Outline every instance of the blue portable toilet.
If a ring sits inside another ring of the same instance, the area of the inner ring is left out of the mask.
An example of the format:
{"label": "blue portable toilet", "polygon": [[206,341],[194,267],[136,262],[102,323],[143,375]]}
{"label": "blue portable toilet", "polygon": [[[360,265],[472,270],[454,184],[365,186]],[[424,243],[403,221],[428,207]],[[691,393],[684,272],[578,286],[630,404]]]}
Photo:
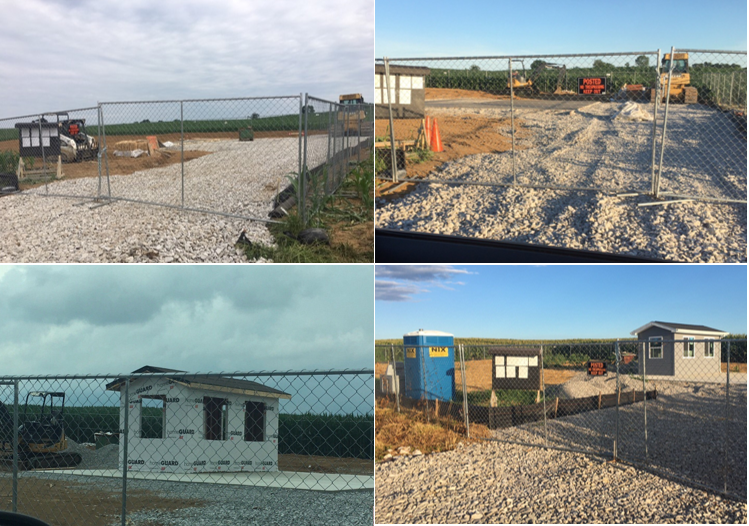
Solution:
{"label": "blue portable toilet", "polygon": [[414,399],[449,401],[453,399],[455,392],[454,338],[452,334],[438,331],[426,331],[420,328],[418,331],[405,334],[403,338],[405,370],[405,396]]}

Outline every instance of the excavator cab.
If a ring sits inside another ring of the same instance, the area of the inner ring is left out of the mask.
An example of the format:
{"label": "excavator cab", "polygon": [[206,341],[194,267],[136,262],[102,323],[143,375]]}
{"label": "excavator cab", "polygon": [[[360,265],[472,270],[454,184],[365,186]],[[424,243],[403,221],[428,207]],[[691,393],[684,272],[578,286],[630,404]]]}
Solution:
{"label": "excavator cab", "polygon": [[[37,453],[44,453],[60,451],[67,448],[67,441],[65,437],[63,422],[64,412],[65,394],[61,392],[43,392],[36,391],[27,393],[23,414],[23,425],[19,426],[21,441],[26,444],[30,452]],[[41,408],[38,414],[29,410],[29,398],[41,399]]]}

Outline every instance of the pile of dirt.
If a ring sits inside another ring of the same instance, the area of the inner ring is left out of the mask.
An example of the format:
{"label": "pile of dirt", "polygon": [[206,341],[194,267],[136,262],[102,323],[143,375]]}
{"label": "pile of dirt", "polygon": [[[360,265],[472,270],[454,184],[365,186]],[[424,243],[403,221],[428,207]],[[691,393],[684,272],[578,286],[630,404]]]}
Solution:
{"label": "pile of dirt", "polygon": [[455,89],[445,88],[425,88],[425,100],[442,100],[463,99],[467,98],[476,99],[507,100],[510,98],[509,95],[499,95],[476,90]]}

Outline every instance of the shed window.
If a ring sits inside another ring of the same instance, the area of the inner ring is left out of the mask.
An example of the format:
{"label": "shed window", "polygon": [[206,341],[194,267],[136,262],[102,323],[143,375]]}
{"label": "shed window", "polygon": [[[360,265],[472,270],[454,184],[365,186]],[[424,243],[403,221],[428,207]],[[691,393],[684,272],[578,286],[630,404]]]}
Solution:
{"label": "shed window", "polygon": [[266,408],[265,403],[259,402],[247,401],[245,405],[245,414],[244,437],[244,441],[260,442],[265,440],[265,416]]}
{"label": "shed window", "polygon": [[227,440],[228,404],[228,400],[224,399],[208,397],[204,397],[204,438],[207,440]]}
{"label": "shed window", "polygon": [[661,359],[663,356],[663,339],[660,335],[655,337],[649,337],[649,359]]}
{"label": "shed window", "polygon": [[694,358],[694,351],[695,347],[694,338],[691,337],[685,340],[683,356],[685,358]]}
{"label": "shed window", "polygon": [[709,340],[705,342],[705,357],[710,358],[714,357],[714,345],[715,341]]}
{"label": "shed window", "polygon": [[151,395],[149,396],[141,396],[140,427],[141,438],[148,439],[162,439],[165,437],[166,403],[166,395]]}

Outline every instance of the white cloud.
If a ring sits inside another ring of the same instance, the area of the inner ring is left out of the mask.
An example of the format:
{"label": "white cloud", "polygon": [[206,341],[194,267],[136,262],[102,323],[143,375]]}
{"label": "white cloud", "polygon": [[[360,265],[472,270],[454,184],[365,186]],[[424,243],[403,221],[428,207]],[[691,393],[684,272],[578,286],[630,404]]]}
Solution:
{"label": "white cloud", "polygon": [[373,95],[374,3],[325,0],[310,2],[283,0],[211,2],[195,0],[165,0],[157,3],[140,0],[124,2],[27,0],[4,7],[0,46],[5,50],[0,67],[0,95],[3,101],[3,117],[91,106],[101,101],[174,99],[309,94],[336,101],[339,93],[362,92],[370,102]]}

